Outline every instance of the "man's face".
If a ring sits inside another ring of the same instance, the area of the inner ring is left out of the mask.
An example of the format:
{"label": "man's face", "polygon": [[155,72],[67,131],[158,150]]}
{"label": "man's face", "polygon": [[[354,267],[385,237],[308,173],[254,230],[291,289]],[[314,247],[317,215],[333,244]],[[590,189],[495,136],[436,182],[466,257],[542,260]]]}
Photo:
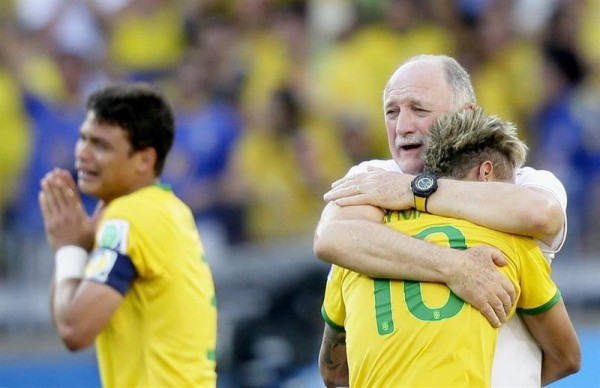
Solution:
{"label": "man's face", "polygon": [[125,131],[119,126],[103,124],[99,124],[95,121],[93,113],[89,112],[80,129],[80,137],[75,147],[76,165],[78,176],[78,185],[82,192],[103,200],[107,203],[119,196],[129,193],[137,183],[137,172],[138,154],[132,151]]}
{"label": "man's face", "polygon": [[403,65],[392,76],[388,82],[384,96],[384,111],[389,147],[392,157],[405,173],[417,173],[423,170],[423,156],[425,137],[437,118],[450,111],[452,104],[452,95],[440,64],[429,60],[421,60]]}

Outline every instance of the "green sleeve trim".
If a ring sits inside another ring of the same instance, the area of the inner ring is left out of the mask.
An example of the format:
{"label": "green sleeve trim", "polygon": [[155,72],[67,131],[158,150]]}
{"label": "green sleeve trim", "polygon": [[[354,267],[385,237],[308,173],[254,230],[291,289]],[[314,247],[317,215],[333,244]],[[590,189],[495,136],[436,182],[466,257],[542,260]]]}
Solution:
{"label": "green sleeve trim", "polygon": [[207,359],[210,361],[216,361],[216,351],[213,349],[207,351]]}
{"label": "green sleeve trim", "polygon": [[325,310],[324,306],[322,306],[321,309],[321,314],[325,322],[331,327],[336,330],[340,332],[345,332],[345,328],[342,326],[335,324],[328,316]]}
{"label": "green sleeve trim", "polygon": [[556,294],[547,302],[541,306],[531,309],[520,309],[522,308],[517,309],[518,314],[532,315],[536,315],[547,311],[555,305],[561,299],[561,295],[560,290],[557,290]]}
{"label": "green sleeve trim", "polygon": [[154,185],[164,190],[168,191],[172,191],[172,187],[170,184],[166,183],[165,183],[158,181],[157,183],[156,181]]}

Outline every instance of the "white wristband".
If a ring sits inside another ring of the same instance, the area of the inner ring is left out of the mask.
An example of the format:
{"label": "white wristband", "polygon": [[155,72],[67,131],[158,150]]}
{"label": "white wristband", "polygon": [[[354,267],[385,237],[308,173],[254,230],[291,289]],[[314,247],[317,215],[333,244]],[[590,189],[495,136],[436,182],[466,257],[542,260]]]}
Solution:
{"label": "white wristband", "polygon": [[58,249],[55,255],[55,264],[56,268],[55,273],[55,281],[57,285],[63,279],[71,278],[82,279],[84,276],[84,271],[88,256],[87,251],[81,247],[73,245],[67,245]]}

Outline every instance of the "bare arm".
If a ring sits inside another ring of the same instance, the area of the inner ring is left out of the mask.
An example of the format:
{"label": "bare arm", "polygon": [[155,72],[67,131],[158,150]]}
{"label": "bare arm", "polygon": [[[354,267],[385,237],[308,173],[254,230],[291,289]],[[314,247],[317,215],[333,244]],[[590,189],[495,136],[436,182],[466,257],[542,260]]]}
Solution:
{"label": "bare arm", "polygon": [[428,208],[432,213],[450,217],[465,219],[470,221],[493,229],[510,233],[528,236],[544,241],[551,239],[560,231],[564,223],[564,215],[560,205],[550,194],[542,190],[501,182],[473,182],[443,179],[439,181],[440,189],[430,198]]}
{"label": "bare arm", "polygon": [[546,312],[536,315],[521,315],[529,331],[540,346],[542,350],[542,385],[546,385],[579,371],[581,364],[581,350],[577,335],[567,312],[566,308],[562,299],[558,303]]}
{"label": "bare arm", "polygon": [[67,349],[74,351],[82,349],[92,344],[97,335],[107,323],[124,298],[121,294],[109,286],[89,281],[82,281],[78,279],[66,279],[51,286],[51,311],[54,324]]}
{"label": "bare arm", "polygon": [[396,279],[415,280],[445,283],[460,297],[480,310],[493,326],[497,327],[506,320],[506,314],[515,298],[514,289],[511,283],[495,268],[494,263],[505,264],[505,259],[499,250],[491,247],[481,246],[462,251],[447,248],[404,235],[382,224],[384,214],[381,209],[371,206],[351,206],[341,207],[331,203],[325,208],[315,234],[314,253],[323,260],[369,276]]}
{"label": "bare arm", "polygon": [[[52,282],[50,290],[50,305],[53,321],[65,345],[71,350],[79,350],[91,344],[96,336],[106,324],[123,299],[120,293],[108,286],[90,281],[84,281],[75,277],[70,277]],[[84,210],[75,184],[70,175],[67,171],[58,169],[46,174],[41,183],[42,189],[39,195],[39,200],[47,236],[50,245],[55,252],[62,247],[69,245],[79,246],[89,251],[93,244],[93,238],[96,222],[102,211],[102,206],[98,207],[93,217],[88,217]]]}
{"label": "bare arm", "polygon": [[326,387],[330,388],[343,386],[345,387],[349,386],[349,374],[346,351],[346,333],[338,331],[325,324],[321,347],[319,354],[319,368],[321,376]]}
{"label": "bare arm", "polygon": [[[545,241],[554,238],[564,225],[564,215],[560,204],[547,191],[501,182],[476,182],[440,179],[438,190],[428,200],[427,208],[431,213],[456,218],[465,219],[480,225],[504,232],[529,236]],[[358,205],[372,205],[387,209],[400,210],[413,207],[413,197],[410,187],[412,175],[380,170],[373,170],[368,172],[344,178],[336,182],[330,191],[323,197],[328,201],[335,200],[339,206]],[[360,193],[356,191],[357,184],[360,188]]]}

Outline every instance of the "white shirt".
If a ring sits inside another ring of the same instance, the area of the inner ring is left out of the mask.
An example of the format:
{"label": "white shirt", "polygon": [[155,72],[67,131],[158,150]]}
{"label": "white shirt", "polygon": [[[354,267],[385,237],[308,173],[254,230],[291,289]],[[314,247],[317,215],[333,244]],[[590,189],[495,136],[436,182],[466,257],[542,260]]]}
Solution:
{"label": "white shirt", "polygon": [[[540,348],[530,335],[520,317],[516,314],[513,319],[509,320],[500,330],[497,343],[492,373],[492,387],[541,387],[541,367],[542,357]],[[567,196],[564,187],[555,175],[548,171],[538,170],[529,167],[525,167],[518,170],[516,176],[516,184],[528,187],[533,187],[547,191],[559,202],[563,211],[565,222],[562,228],[549,245],[537,241],[545,257],[551,263],[556,254],[562,247],[566,238],[567,230],[566,214]],[[346,176],[349,176],[368,171],[369,166],[389,171],[403,173],[394,160],[388,160],[372,160],[363,162],[351,168]]]}

